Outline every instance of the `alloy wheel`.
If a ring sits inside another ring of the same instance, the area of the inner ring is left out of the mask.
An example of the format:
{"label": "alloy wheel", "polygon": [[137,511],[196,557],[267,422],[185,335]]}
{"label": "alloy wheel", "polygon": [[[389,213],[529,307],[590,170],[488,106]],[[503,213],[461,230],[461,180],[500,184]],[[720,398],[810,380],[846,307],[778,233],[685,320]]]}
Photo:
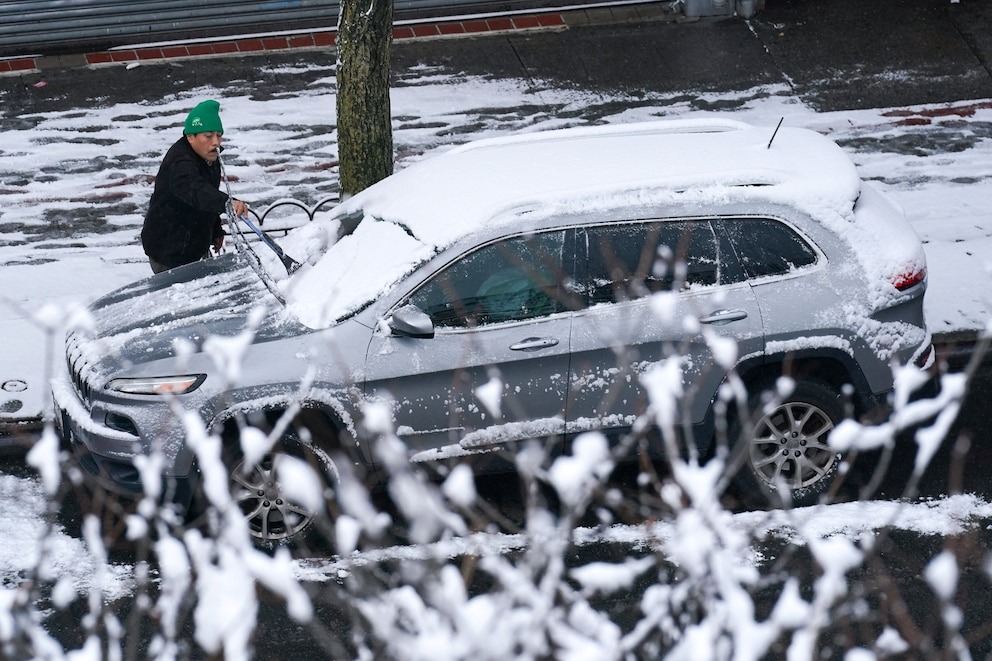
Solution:
{"label": "alloy wheel", "polygon": [[749,460],[756,476],[770,487],[782,484],[793,490],[807,488],[817,483],[832,472],[838,457],[837,453],[829,447],[827,440],[829,434],[835,425],[830,416],[818,406],[802,401],[789,401],[777,406],[758,421],[749,445]]}

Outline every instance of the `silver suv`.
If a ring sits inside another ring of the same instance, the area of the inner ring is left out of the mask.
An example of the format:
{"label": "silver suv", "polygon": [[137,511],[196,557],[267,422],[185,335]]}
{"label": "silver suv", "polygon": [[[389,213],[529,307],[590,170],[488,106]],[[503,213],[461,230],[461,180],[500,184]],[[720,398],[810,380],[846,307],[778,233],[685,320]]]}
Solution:
{"label": "silver suv", "polygon": [[[260,543],[278,543],[306,532],[316,513],[284,497],[275,466],[284,452],[311,460],[333,480],[333,456],[348,455],[373,481],[385,475],[372,443],[376,430],[364,423],[371,403],[388,412],[411,461],[472,461],[477,470],[499,470],[498,451],[525,439],[548,438],[560,449],[577,433],[598,429],[615,441],[647,429],[642,448],[659,450],[658,427],[670,426],[704,452],[712,446],[718,413],[727,407],[731,383],[746,385],[756,416],[729,416],[747,467],[740,472],[757,489],[786,488],[798,499],[820,492],[838,464],[826,436],[848,411],[861,418],[883,411],[897,365],[930,366],[934,354],[922,311],[927,272],[921,243],[898,208],[860,179],[851,161],[833,142],[809,130],[759,128],[732,121],[674,121],[562,130],[471,143],[409,166],[284,238],[282,248],[305,265],[290,276],[276,257],[262,248],[174,269],[109,294],[91,306],[92,323],[68,333],[66,378],[54,382],[59,427],[92,476],[119,493],[141,492],[136,457],[157,452],[177,501],[189,500],[199,476],[179,412],[192,412],[222,438],[236,494]],[[264,460],[243,467],[240,435],[246,427],[261,428],[274,444]],[[648,397],[658,387],[682,394],[674,411]],[[759,407],[761,393],[774,387],[779,397]]]}

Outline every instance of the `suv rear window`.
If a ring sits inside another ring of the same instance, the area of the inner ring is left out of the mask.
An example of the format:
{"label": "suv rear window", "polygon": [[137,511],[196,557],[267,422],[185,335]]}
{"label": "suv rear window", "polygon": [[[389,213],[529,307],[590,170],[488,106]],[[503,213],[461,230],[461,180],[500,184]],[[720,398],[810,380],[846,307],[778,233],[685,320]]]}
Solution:
{"label": "suv rear window", "polygon": [[768,276],[785,274],[815,263],[818,256],[811,246],[799,234],[782,222],[770,219],[758,218],[745,218],[741,219],[724,219],[722,223],[737,252],[738,257],[749,278],[758,278]]}
{"label": "suv rear window", "polygon": [[582,288],[590,305],[636,299],[655,292],[718,284],[721,267],[716,235],[707,219],[686,221],[663,221],[605,225],[586,228],[584,244],[588,252],[586,277]]}

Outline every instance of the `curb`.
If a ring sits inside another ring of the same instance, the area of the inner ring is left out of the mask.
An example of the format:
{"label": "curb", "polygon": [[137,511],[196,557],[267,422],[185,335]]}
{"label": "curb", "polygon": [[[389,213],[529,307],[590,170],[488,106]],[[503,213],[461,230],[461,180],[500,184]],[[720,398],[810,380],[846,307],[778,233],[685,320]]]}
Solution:
{"label": "curb", "polygon": [[[120,47],[99,51],[61,55],[34,55],[0,58],[0,76],[37,73],[43,70],[86,67],[91,68],[124,65],[156,64],[193,58],[255,55],[301,49],[334,48],[337,38],[337,28],[315,30],[234,36],[225,38],[164,42]],[[651,0],[623,0],[616,2],[565,7],[557,10],[544,9],[495,14],[481,14],[394,22],[393,42],[416,40],[468,37],[537,30],[562,30],[577,26],[643,21],[693,21],[698,19],[683,17]]]}

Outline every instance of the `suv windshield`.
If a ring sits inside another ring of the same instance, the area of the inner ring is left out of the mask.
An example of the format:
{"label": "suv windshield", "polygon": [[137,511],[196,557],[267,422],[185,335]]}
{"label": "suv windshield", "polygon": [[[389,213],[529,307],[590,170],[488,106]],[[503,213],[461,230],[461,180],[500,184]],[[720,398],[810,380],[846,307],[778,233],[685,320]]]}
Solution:
{"label": "suv windshield", "polygon": [[329,224],[325,222],[315,223],[294,233],[284,244],[286,251],[297,250],[299,254],[307,254],[311,267],[302,269],[292,277],[284,289],[287,307],[304,325],[316,329],[329,327],[354,314],[386,292],[400,279],[435,254],[435,248],[415,238],[400,224],[352,212],[336,219]]}

